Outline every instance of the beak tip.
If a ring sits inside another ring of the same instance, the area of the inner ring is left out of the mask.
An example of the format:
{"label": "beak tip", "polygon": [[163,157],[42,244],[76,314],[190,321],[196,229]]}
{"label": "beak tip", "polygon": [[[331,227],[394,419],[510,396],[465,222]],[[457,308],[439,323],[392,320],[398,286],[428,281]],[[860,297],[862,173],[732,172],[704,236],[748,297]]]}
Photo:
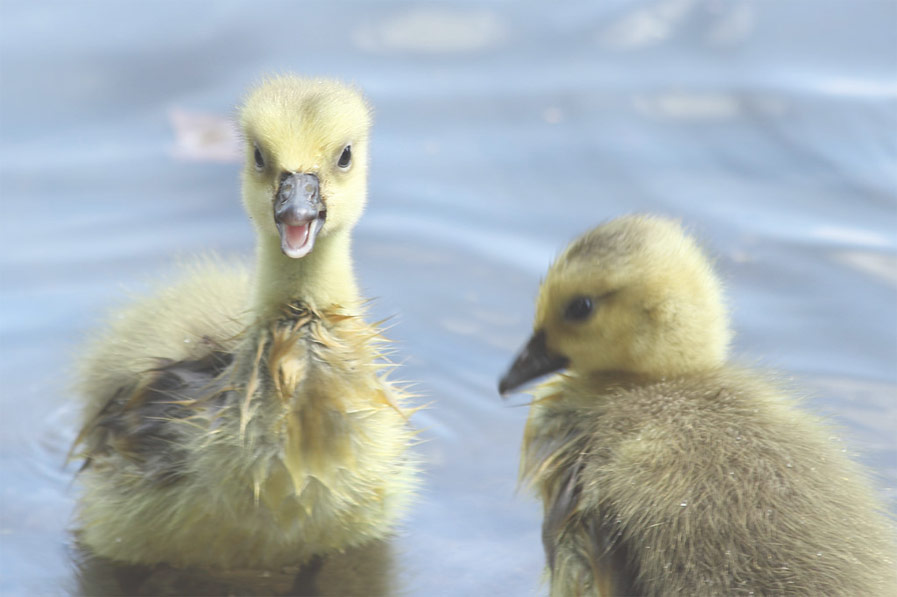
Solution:
{"label": "beak tip", "polygon": [[536,331],[525,346],[516,357],[510,368],[499,381],[498,388],[499,393],[504,399],[509,394],[532,380],[567,367],[570,360],[565,356],[551,352],[547,349],[544,331]]}
{"label": "beak tip", "polygon": [[510,385],[504,376],[499,382],[498,387],[498,391],[501,398],[505,399],[511,389]]}

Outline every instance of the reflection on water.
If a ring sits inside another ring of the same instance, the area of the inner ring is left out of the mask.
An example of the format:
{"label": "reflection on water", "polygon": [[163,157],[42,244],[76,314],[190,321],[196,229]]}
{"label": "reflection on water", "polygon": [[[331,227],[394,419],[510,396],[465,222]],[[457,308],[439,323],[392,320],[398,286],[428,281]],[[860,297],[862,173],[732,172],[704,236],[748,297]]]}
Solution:
{"label": "reflection on water", "polygon": [[400,51],[439,54],[483,50],[499,44],[507,37],[507,29],[503,21],[493,12],[486,10],[472,10],[429,7],[417,7],[390,17],[374,19],[355,30],[352,35],[353,41],[364,50],[378,53]]}
{"label": "reflection on water", "polygon": [[[873,468],[893,511],[897,513],[897,237],[895,162],[897,6],[894,2],[650,0],[633,2],[515,3],[429,7],[401,1],[374,3],[126,3],[102,1],[0,4],[0,303],[0,593],[12,595],[185,592],[402,594],[426,596],[543,594],[539,503],[515,490],[518,452],[526,408],[499,401],[495,380],[528,333],[538,281],[559,249],[595,223],[627,212],[652,211],[683,218],[717,258],[732,300],[737,360],[782,370],[813,392],[808,407],[844,425],[845,448]],[[214,579],[208,572],[120,567],[69,549],[74,467],[62,466],[78,419],[70,369],[85,336],[128,288],[139,293],[172,269],[178,256],[210,251],[245,259],[253,251],[253,234],[241,206],[233,138],[222,132],[241,93],[262,73],[286,69],[358,82],[375,108],[369,207],[357,230],[355,252],[361,287],[374,301],[372,319],[391,317],[402,378],[416,382],[430,408],[414,416],[428,468],[421,497],[391,544],[333,557],[296,572]]]}
{"label": "reflection on water", "polygon": [[866,251],[838,251],[833,253],[832,257],[836,261],[880,279],[897,289],[897,256],[890,254],[885,254]]}
{"label": "reflection on water", "polygon": [[236,596],[263,595],[296,596],[316,595],[327,596],[365,595],[372,597],[399,595],[393,573],[393,549],[389,543],[378,541],[360,548],[355,548],[327,557],[317,557],[301,568],[274,571],[232,570],[217,572],[195,569],[179,569],[165,565],[150,566],[128,565],[95,556],[79,546],[72,548],[72,558],[76,566],[77,587],[72,587],[72,593],[100,597],[118,595],[153,596],[187,595],[200,596]]}

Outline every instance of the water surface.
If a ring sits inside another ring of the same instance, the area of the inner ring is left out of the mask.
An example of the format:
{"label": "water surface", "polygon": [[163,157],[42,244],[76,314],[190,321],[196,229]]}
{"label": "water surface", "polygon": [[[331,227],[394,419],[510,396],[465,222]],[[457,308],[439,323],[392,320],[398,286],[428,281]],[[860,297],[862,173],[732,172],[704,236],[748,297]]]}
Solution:
{"label": "water surface", "polygon": [[[504,3],[180,3],[54,2],[0,4],[0,276],[0,372],[4,416],[0,425],[0,592],[11,595],[144,591],[223,592],[306,591],[421,595],[541,595],[540,506],[526,494],[515,492],[518,447],[526,411],[522,397],[503,404],[495,393],[496,379],[528,332],[539,277],[566,242],[599,221],[637,210],[682,217],[716,256],[730,293],[738,360],[781,370],[809,392],[808,407],[842,425],[846,448],[873,469],[892,512],[897,512],[897,35],[897,5],[887,0],[787,2],[665,0],[656,2]],[[84,337],[110,307],[169,272],[179,257],[208,250],[243,259],[252,252],[252,231],[239,204],[238,169],[226,138],[190,136],[190,126],[214,131],[260,73],[285,70],[340,77],[362,85],[376,110],[369,207],[356,232],[357,272],[378,318],[393,315],[403,377],[416,381],[432,407],[416,416],[429,469],[421,500],[392,544],[329,560],[297,577],[236,577],[221,582],[110,566],[75,550],[70,533],[75,467],[62,466],[78,419],[70,369]]]}

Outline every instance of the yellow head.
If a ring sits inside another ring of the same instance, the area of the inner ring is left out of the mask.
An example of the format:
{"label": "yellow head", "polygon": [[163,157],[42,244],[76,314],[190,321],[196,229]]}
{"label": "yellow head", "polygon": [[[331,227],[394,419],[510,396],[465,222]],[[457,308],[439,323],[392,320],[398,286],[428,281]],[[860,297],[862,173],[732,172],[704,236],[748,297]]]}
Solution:
{"label": "yellow head", "polygon": [[353,89],[334,81],[281,76],[265,81],[250,93],[241,110],[241,127],[246,141],[243,177],[243,202],[261,237],[279,241],[283,252],[289,257],[300,258],[312,251],[316,238],[355,225],[365,205],[370,111],[360,94]]}
{"label": "yellow head", "polygon": [[507,392],[540,375],[565,368],[579,374],[614,372],[661,378],[716,367],[724,363],[730,335],[721,287],[706,256],[676,222],[656,217],[628,216],[601,225],[573,242],[551,267],[540,289],[532,338],[501,382],[500,391]]}

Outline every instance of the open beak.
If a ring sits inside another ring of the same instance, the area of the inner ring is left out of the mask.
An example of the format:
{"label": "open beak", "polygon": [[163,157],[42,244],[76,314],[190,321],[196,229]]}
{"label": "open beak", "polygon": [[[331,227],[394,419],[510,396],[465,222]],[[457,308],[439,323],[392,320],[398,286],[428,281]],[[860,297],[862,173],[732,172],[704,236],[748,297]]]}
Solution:
{"label": "open beak", "polygon": [[320,196],[320,184],[316,175],[308,173],[294,173],[286,172],[282,174],[274,205],[274,218],[281,240],[281,247],[284,254],[291,258],[301,258],[312,251],[315,240],[323,225],[326,217],[326,208]]}
{"label": "open beak", "polygon": [[499,383],[499,393],[504,395],[518,388],[527,382],[547,374],[566,368],[569,364],[569,359],[565,356],[550,352],[546,345],[546,336],[544,330],[537,330],[523,349],[519,352],[510,368],[501,379]]}

